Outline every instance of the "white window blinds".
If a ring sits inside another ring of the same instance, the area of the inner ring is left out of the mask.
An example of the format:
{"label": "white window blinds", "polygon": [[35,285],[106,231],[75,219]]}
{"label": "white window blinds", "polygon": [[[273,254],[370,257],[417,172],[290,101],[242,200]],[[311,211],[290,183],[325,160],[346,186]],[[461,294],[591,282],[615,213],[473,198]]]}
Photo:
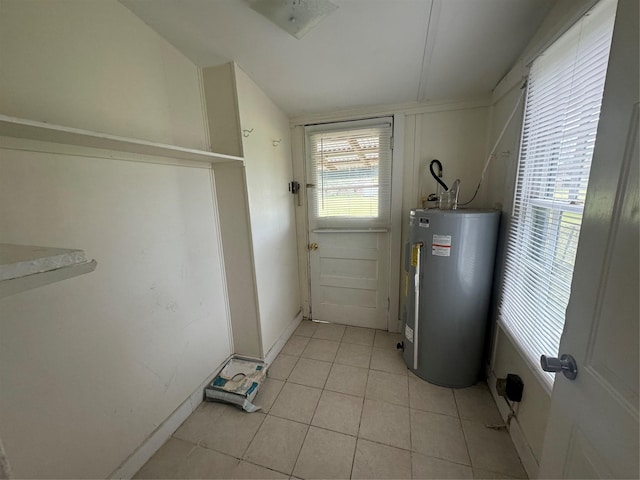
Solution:
{"label": "white window blinds", "polygon": [[553,385],[554,374],[542,372],[539,366],[540,354],[557,356],[569,297],[575,259],[606,74],[616,4],[615,0],[603,0],[532,63],[528,83],[515,196],[509,233],[500,313],[502,324],[529,361],[534,365],[548,385]]}
{"label": "white window blinds", "polygon": [[309,196],[314,225],[320,228],[388,228],[390,221],[391,172],[391,148],[392,124],[390,118],[357,122],[307,127],[307,150],[309,158]]}

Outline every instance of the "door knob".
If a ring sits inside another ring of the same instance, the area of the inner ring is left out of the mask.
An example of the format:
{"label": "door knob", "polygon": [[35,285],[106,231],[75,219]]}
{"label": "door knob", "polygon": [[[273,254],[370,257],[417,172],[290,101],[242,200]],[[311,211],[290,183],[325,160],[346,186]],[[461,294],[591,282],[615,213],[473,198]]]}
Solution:
{"label": "door knob", "polygon": [[561,358],[549,357],[542,355],[540,358],[540,362],[541,366],[544,371],[553,373],[561,371],[567,379],[574,380],[577,376],[578,370],[576,360],[570,355],[564,354],[559,357]]}
{"label": "door knob", "polygon": [[317,250],[318,248],[318,244],[316,243],[311,243],[311,245],[310,243],[308,247],[309,249],[310,250]]}

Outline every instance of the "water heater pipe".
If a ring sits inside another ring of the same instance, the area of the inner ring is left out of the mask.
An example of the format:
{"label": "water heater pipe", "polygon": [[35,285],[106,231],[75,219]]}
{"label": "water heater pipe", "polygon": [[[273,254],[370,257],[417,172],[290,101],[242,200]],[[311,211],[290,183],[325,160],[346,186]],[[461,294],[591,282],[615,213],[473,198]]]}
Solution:
{"label": "water heater pipe", "polygon": [[472,198],[468,201],[464,203],[458,205],[462,206],[470,204],[476,197],[481,186],[490,163],[505,133],[516,113],[522,99],[526,92],[525,88],[527,84],[525,81],[521,88],[521,92],[513,109],[502,129],[495,143],[488,156],[481,174],[479,182]]}
{"label": "water heater pipe", "polygon": [[416,267],[414,279],[414,297],[415,301],[414,310],[414,323],[413,344],[414,348],[413,355],[413,365],[414,370],[418,370],[418,341],[419,319],[419,310],[420,272],[420,256],[423,243],[419,241],[415,246],[417,247],[416,258]]}

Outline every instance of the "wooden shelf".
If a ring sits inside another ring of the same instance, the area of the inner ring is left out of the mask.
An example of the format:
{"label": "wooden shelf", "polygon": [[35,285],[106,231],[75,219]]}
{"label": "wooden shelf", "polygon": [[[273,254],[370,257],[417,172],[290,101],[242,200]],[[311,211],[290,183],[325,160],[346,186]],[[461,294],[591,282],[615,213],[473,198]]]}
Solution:
{"label": "wooden shelf", "polygon": [[11,244],[0,244],[0,298],[15,294],[24,291],[94,271],[98,263],[94,260],[87,261],[85,254],[82,250],[65,249]]}
{"label": "wooden shelf", "polygon": [[0,114],[0,136],[23,138],[42,141],[133,153],[209,163],[228,163],[243,162],[243,158],[234,156],[163,144],[117,136],[80,129],[13,117]]}

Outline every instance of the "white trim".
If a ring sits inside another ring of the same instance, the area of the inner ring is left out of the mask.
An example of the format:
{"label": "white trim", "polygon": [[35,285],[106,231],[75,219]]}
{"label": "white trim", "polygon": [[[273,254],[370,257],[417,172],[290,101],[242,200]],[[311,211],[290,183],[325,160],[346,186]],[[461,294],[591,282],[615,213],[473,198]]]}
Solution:
{"label": "white trim", "polygon": [[[507,429],[522,463],[529,478],[537,478],[538,474],[539,464],[526,438],[517,418],[517,414],[512,419]],[[510,411],[503,397],[498,394],[495,386],[496,382],[496,377],[493,371],[489,371],[488,376],[488,386],[502,418],[506,422]]]}
{"label": "white trim", "polygon": [[545,379],[544,374],[539,365],[533,363],[519,345],[516,338],[513,335],[505,326],[500,313],[498,313],[498,319],[497,323],[498,327],[510,341],[514,348],[527,366],[534,375],[547,394],[551,396],[553,388],[553,384],[549,384]]}
{"label": "white trim", "polygon": [[432,0],[429,9],[429,14],[427,22],[427,29],[425,37],[419,86],[418,91],[418,101],[423,102],[427,99],[427,89],[433,54],[437,43],[436,39],[438,32],[439,23],[442,6],[442,0]]}
{"label": "white trim", "polygon": [[208,163],[231,162],[243,162],[242,157],[233,156],[189,148],[124,137],[54,124],[9,116],[0,114],[0,135],[11,137],[24,138],[73,145],[142,154]]}
{"label": "white trim", "polygon": [[[69,156],[81,157],[87,159],[102,159],[176,166],[183,167],[207,169],[213,168],[211,163],[142,154],[67,144],[23,138],[4,136],[0,136],[0,149],[32,152],[39,153],[48,153]],[[224,164],[238,167],[243,165],[244,162],[230,162]]]}
{"label": "white trim", "polygon": [[209,121],[206,105],[206,101],[204,83],[204,77],[203,68],[198,67],[198,73],[197,75],[199,92],[200,96],[200,102],[201,112],[203,121],[203,125],[204,133],[203,131],[205,145],[211,151],[211,139]]}
{"label": "white trim", "polygon": [[294,208],[295,212],[296,234],[296,241],[298,256],[298,267],[301,302],[303,317],[309,317],[310,308],[309,295],[310,291],[309,276],[308,236],[307,211],[306,164],[304,141],[305,137],[303,126],[291,127],[291,155],[293,179],[300,183],[300,188]]}
{"label": "white trim", "polygon": [[302,309],[294,318],[289,324],[269,351],[265,356],[264,361],[269,365],[273,362],[282,349],[289,339],[293,334],[301,322],[303,318]]}
{"label": "white trim", "polygon": [[222,369],[232,356],[230,354],[216,369],[210,376],[195,389],[169,417],[157,427],[131,455],[125,459],[119,467],[114,470],[108,478],[113,479],[131,479],[140,469],[172,435],[180,426],[196,409],[203,402],[204,389]]}
{"label": "white trim", "polygon": [[479,108],[484,108],[491,105],[491,95],[489,94],[478,98],[466,99],[455,99],[436,101],[424,103],[413,102],[401,104],[383,105],[378,105],[363,107],[359,107],[337,111],[329,113],[320,113],[294,117],[289,120],[292,127],[320,123],[330,123],[342,121],[347,121],[377,117],[394,116],[398,114],[413,115]]}
{"label": "white trim", "polygon": [[571,2],[559,2],[548,16],[543,25],[542,29],[548,21],[547,19],[553,19],[554,9],[567,8],[568,11],[557,13],[558,18],[554,24],[548,27],[546,33],[541,36],[541,38],[532,40],[531,45],[518,59],[517,61],[509,71],[499,82],[493,90],[492,104],[496,104],[515,87],[519,85],[527,77],[530,63],[587,13],[599,0],[583,0]]}
{"label": "white trim", "polygon": [[388,292],[389,306],[387,328],[389,332],[400,332],[401,327],[400,312],[400,282],[402,266],[402,208],[403,194],[405,130],[405,114],[394,114],[393,129],[394,147],[392,151],[391,196],[391,208],[390,212],[391,226],[389,244]]}
{"label": "white trim", "polygon": [[212,220],[214,224],[215,232],[218,245],[218,255],[221,265],[221,281],[223,292],[225,314],[227,327],[228,345],[229,352],[234,353],[234,343],[231,313],[229,297],[225,262],[223,248],[223,242],[220,221],[220,217],[218,205],[218,200],[216,190],[215,173],[213,169],[210,170],[210,177],[212,204],[212,208],[215,215]]}

